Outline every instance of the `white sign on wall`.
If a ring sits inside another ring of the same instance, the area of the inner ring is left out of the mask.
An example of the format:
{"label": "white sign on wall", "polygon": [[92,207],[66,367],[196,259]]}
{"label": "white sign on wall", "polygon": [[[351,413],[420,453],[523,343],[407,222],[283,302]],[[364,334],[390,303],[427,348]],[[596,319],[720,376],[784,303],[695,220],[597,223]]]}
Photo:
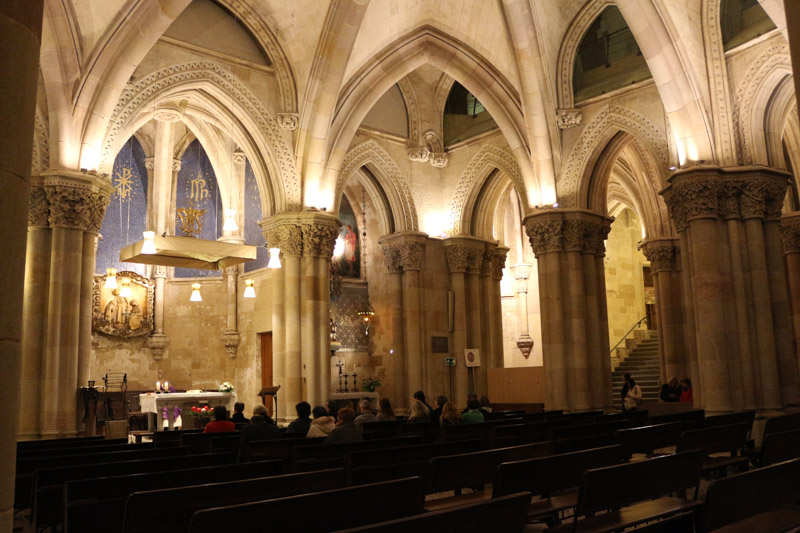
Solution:
{"label": "white sign on wall", "polygon": [[480,358],[480,353],[479,349],[465,349],[465,363],[467,367],[481,367]]}

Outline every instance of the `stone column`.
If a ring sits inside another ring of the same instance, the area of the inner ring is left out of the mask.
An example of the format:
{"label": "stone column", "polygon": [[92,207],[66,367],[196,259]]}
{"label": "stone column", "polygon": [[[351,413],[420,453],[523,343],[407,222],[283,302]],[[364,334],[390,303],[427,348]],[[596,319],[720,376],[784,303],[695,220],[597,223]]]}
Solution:
{"label": "stone column", "polygon": [[677,230],[681,236],[681,250],[684,257],[685,291],[692,304],[696,333],[697,373],[692,376],[695,389],[695,404],[713,413],[738,410],[751,405],[764,410],[779,410],[784,403],[796,399],[798,390],[798,371],[787,318],[788,300],[785,278],[781,274],[776,251],[780,234],[777,224],[788,181],[788,174],[764,167],[717,168],[697,165],[674,173],[664,194]]}
{"label": "stone column", "polygon": [[167,275],[166,267],[161,265],[155,265],[153,268],[153,277],[155,282],[154,289],[154,328],[153,332],[147,339],[147,345],[154,360],[159,361],[163,356],[170,341],[164,330],[164,312],[165,286]]}
{"label": "stone column", "polygon": [[795,350],[793,354],[797,366],[800,367],[800,211],[795,211],[784,215],[780,223],[780,227],[786,270],[789,299],[791,303],[790,316],[793,327],[794,342],[793,343]]}
{"label": "stone column", "polygon": [[488,369],[496,367],[495,352],[496,348],[491,328],[495,322],[495,316],[496,308],[493,304],[493,285],[491,275],[495,248],[497,247],[496,243],[486,243],[482,259],[479,278],[480,286],[479,300],[481,308],[480,336],[482,365],[480,369],[479,393],[488,395]]}
{"label": "stone column", "polygon": [[650,262],[655,291],[657,324],[653,324],[658,331],[662,383],[674,377],[681,379],[690,375],[690,366],[684,343],[685,337],[684,327],[683,296],[680,290],[680,273],[679,242],[675,237],[649,239],[642,244],[642,251]]}
{"label": "stone column", "polygon": [[237,356],[237,352],[240,341],[240,335],[238,329],[238,323],[237,319],[238,315],[238,286],[239,266],[228,267],[224,271],[226,282],[227,317],[226,326],[222,334],[222,341],[229,357],[234,358]]}
{"label": "stone column", "polygon": [[389,299],[391,303],[391,309],[392,363],[393,396],[391,400],[393,406],[403,410],[408,409],[408,392],[406,383],[405,352],[403,300],[403,260],[401,246],[388,244],[382,240],[378,240],[384,252],[384,260],[389,272]]}
{"label": "stone column", "polygon": [[503,332],[501,290],[501,281],[503,277],[503,270],[509,249],[509,247],[499,246],[493,251],[492,270],[492,285],[491,304],[494,309],[492,321],[492,329],[494,357],[494,368],[500,368],[504,367],[504,351]]}
{"label": "stone column", "polygon": [[0,264],[0,292],[3,296],[4,303],[0,310],[0,404],[6,407],[5,427],[0,438],[0,513],[0,531],[9,532],[13,529],[16,441],[18,429],[18,412],[20,401],[21,352],[26,234],[29,200],[29,183],[32,155],[43,5],[43,0],[17,1],[0,3],[0,49],[3,59],[0,64],[0,130],[2,137],[0,144],[0,210],[5,218],[1,242],[4,260]]}
{"label": "stone column", "polygon": [[485,240],[469,236],[456,236],[445,239],[444,243],[450,276],[451,290],[454,294],[454,313],[455,317],[453,338],[454,352],[456,359],[456,402],[464,402],[468,392],[477,392],[475,379],[476,371],[467,369],[465,365],[465,348],[480,348],[480,298],[474,297],[477,286],[477,276],[482,265],[485,248]]}
{"label": "stone column", "polygon": [[528,294],[528,281],[531,265],[523,263],[512,266],[510,269],[515,280],[515,291],[517,294],[517,302],[518,318],[520,326],[519,336],[516,343],[521,352],[527,360],[533,347],[534,342],[529,333],[527,292]]}
{"label": "stone column", "polygon": [[[393,337],[402,341],[395,344],[395,363],[394,367],[397,376],[404,376],[397,388],[404,387],[395,394],[401,397],[400,406],[407,407],[414,392],[418,390],[425,390],[427,385],[424,361],[425,350],[423,320],[421,302],[421,285],[420,274],[424,267],[425,243],[427,235],[423,233],[407,231],[384,236],[379,239],[379,244],[383,249],[386,262],[395,284],[399,285],[401,300],[393,309],[401,319],[401,329],[393,329]],[[397,325],[393,316],[393,328]]]}
{"label": "stone column", "polygon": [[27,246],[26,253],[23,308],[22,353],[22,375],[20,401],[20,422],[19,439],[25,440],[39,439],[41,430],[39,414],[41,410],[44,343],[47,323],[47,290],[49,283],[51,232],[48,219],[49,213],[45,190],[41,179],[34,179],[31,185],[29,201]]}
{"label": "stone column", "polygon": [[526,217],[524,223],[538,263],[542,325],[543,356],[546,376],[546,408],[576,410],[607,408],[612,407],[609,350],[607,330],[606,299],[603,267],[604,241],[610,228],[610,218],[587,210],[572,208],[568,209],[546,209]]}

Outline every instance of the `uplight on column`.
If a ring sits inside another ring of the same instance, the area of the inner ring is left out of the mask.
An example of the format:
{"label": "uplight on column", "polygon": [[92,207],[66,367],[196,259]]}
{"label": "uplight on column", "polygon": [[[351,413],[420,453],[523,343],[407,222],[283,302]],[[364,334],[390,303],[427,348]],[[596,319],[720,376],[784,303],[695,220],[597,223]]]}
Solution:
{"label": "uplight on column", "polygon": [[142,254],[156,254],[157,250],[155,246],[154,241],[155,231],[143,231],[144,240],[141,251]]}
{"label": "uplight on column", "polygon": [[225,220],[223,226],[223,231],[230,232],[234,232],[238,230],[238,225],[236,221],[236,209],[225,209]]}
{"label": "uplight on column", "polygon": [[245,288],[243,296],[245,298],[255,298],[256,296],[254,288],[254,279],[246,279],[245,282]]}
{"label": "uplight on column", "polygon": [[268,268],[277,269],[281,268],[280,255],[280,248],[269,248],[269,254],[270,258],[267,266]]}
{"label": "uplight on column", "polygon": [[131,279],[124,276],[121,280],[121,287],[119,292],[119,296],[123,298],[130,298],[132,295],[130,284],[131,284]]}
{"label": "uplight on column", "polygon": [[200,291],[200,287],[201,287],[200,283],[193,283],[192,286],[192,292],[190,297],[190,301],[195,302],[200,302],[202,301],[202,297]]}
{"label": "uplight on column", "polygon": [[117,269],[113,268],[106,268],[107,273],[104,285],[104,288],[109,289],[115,289],[118,287],[116,273],[117,275]]}

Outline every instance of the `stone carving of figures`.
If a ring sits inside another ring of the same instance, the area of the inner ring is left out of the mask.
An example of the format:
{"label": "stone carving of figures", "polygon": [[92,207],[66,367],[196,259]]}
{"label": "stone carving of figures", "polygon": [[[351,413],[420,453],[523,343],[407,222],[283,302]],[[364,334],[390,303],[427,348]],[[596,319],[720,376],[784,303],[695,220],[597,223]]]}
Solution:
{"label": "stone carving of figures", "polygon": [[137,300],[134,299],[130,301],[130,307],[129,326],[131,330],[136,330],[142,327],[143,321],[143,316],[142,309],[139,304]]}

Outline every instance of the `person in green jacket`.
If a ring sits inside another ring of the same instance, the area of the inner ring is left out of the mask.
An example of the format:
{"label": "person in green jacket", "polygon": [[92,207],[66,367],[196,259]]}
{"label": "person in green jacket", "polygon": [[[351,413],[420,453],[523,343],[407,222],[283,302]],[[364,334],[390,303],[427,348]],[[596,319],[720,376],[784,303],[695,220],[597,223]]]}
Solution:
{"label": "person in green jacket", "polygon": [[462,424],[479,423],[484,423],[484,415],[479,411],[480,405],[478,399],[471,398],[468,402],[467,406],[469,410],[461,416],[461,420]]}

